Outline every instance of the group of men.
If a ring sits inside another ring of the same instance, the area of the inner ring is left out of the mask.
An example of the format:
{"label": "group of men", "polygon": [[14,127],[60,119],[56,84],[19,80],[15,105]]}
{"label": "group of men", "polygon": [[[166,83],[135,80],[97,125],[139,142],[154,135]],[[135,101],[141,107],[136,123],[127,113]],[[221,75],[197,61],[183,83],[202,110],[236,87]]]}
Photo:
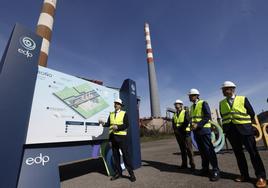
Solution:
{"label": "group of men", "polygon": [[[187,168],[187,156],[188,156],[191,169],[194,173],[201,175],[209,175],[211,181],[216,181],[220,179],[220,171],[218,165],[217,156],[214,150],[214,147],[211,141],[211,114],[209,106],[207,102],[199,98],[201,93],[196,89],[191,89],[188,94],[189,98],[192,104],[188,113],[183,107],[183,102],[180,100],[176,100],[174,104],[176,111],[173,117],[173,124],[174,133],[180,148],[182,163],[180,167],[181,169]],[[255,123],[255,113],[248,99],[244,96],[239,96],[235,94],[236,85],[230,81],[225,81],[221,88],[225,98],[219,102],[219,107],[222,120],[222,124],[223,130],[231,145],[235,155],[240,173],[241,175],[234,180],[237,182],[246,182],[250,180],[247,163],[243,149],[243,145],[248,152],[257,178],[256,187],[266,187],[266,174],[264,166],[256,146],[256,143],[254,135],[254,130],[252,124]],[[196,141],[202,162],[202,169],[197,173],[195,169],[195,165],[193,155],[192,143],[190,133],[192,130]],[[212,167],[212,172],[209,171],[209,163]]]}
{"label": "group of men", "polygon": [[[192,103],[189,111],[184,109],[182,100],[177,99],[174,104],[176,111],[173,117],[173,127],[175,135],[181,151],[181,155],[182,163],[180,167],[182,169],[188,168],[187,157],[188,156],[191,171],[199,175],[209,175],[211,181],[218,181],[220,178],[220,170],[218,166],[217,156],[214,150],[214,147],[211,141],[211,112],[208,103],[200,98],[200,92],[196,89],[191,89],[188,94],[189,99]],[[225,98],[220,103],[219,107],[222,120],[222,126],[225,134],[232,146],[241,175],[234,180],[237,182],[246,182],[250,180],[247,163],[243,149],[243,145],[248,152],[257,178],[256,187],[266,187],[266,174],[264,166],[258,151],[256,145],[252,124],[255,123],[255,114],[253,109],[247,98],[244,96],[239,96],[235,94],[236,85],[230,81],[225,81],[221,88]],[[123,156],[123,161],[129,173],[129,178],[131,182],[136,181],[128,149],[127,139],[128,117],[125,111],[121,109],[123,104],[121,99],[114,100],[114,111],[110,113],[109,117],[105,126],[109,127],[109,139],[111,143],[113,154],[115,174],[111,178],[112,181],[122,177],[122,170],[120,160],[120,149]],[[200,171],[196,171],[196,166],[194,160],[194,156],[192,146],[192,142],[190,133],[192,131],[199,150],[202,162],[202,168]],[[212,171],[209,170],[209,163],[212,167]]]}

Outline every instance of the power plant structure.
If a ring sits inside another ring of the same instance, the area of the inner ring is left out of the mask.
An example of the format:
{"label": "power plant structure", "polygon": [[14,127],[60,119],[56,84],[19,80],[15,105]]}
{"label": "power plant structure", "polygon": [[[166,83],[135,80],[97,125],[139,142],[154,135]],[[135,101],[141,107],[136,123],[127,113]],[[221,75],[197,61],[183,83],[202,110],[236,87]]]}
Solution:
{"label": "power plant structure", "polygon": [[40,55],[39,60],[39,65],[42,66],[46,67],[48,58],[50,42],[51,40],[55,13],[57,0],[44,0],[41,13],[37,24],[36,33],[43,38]]}
{"label": "power plant structure", "polygon": [[167,127],[167,121],[163,118],[161,116],[160,106],[160,102],[158,92],[158,88],[156,72],[154,63],[153,52],[152,48],[150,31],[149,24],[145,22],[144,30],[145,34],[146,48],[146,53],[148,69],[149,87],[150,97],[150,101],[151,117],[147,118],[142,118],[140,122],[141,126],[142,129],[143,127],[145,131],[166,132],[169,127],[171,127],[169,124]]}
{"label": "power plant structure", "polygon": [[151,113],[151,117],[155,118],[159,118],[161,117],[160,106],[158,91],[158,87],[156,74],[153,56],[153,52],[151,43],[151,39],[149,25],[148,23],[145,23],[145,28],[144,26],[146,45],[146,51],[148,67],[149,86],[150,92],[150,97]]}

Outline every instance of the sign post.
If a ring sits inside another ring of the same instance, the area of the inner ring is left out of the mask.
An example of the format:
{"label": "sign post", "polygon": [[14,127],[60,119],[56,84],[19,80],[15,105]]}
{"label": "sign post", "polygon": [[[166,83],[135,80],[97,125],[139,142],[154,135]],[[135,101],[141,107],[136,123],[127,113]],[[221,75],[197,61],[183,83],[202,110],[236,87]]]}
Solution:
{"label": "sign post", "polygon": [[139,122],[138,111],[138,103],[137,96],[136,85],[134,81],[130,79],[126,79],[123,83],[120,90],[120,97],[123,101],[124,105],[124,107],[127,111],[129,118],[128,140],[129,146],[130,154],[132,158],[132,165],[135,170],[141,166],[141,161],[140,140]]}
{"label": "sign post", "polygon": [[0,138],[1,156],[0,154],[1,168],[3,170],[0,174],[0,187],[8,187],[12,188],[16,186],[18,180],[23,153],[23,147],[26,137],[34,90],[36,77],[38,69],[38,61],[41,45],[41,38],[34,33],[29,31],[24,27],[18,24],[16,24],[10,37],[0,64],[0,104],[1,134]]}

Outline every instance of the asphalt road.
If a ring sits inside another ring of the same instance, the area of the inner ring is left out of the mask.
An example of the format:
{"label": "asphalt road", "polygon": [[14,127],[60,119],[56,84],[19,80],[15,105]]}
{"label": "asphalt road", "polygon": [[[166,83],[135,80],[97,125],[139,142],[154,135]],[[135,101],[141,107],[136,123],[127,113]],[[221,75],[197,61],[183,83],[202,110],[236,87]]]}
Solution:
{"label": "asphalt road", "polygon": [[[107,187],[124,188],[130,187],[133,188],[141,188],[146,187],[153,188],[176,187],[191,187],[195,188],[206,187],[229,188],[237,187],[250,188],[254,187],[256,179],[255,178],[254,171],[247,152],[245,152],[247,157],[250,174],[252,181],[251,183],[238,183],[233,181],[234,178],[239,175],[239,173],[235,158],[233,153],[227,152],[223,154],[217,154],[220,169],[222,178],[216,182],[210,182],[208,178],[194,175],[188,170],[179,170],[178,166],[181,162],[178,145],[174,139],[166,139],[152,142],[142,143],[141,147],[142,157],[142,167],[134,171],[137,178],[136,182],[132,183],[126,178],[122,178],[115,181],[110,181],[110,178],[103,172],[90,172],[88,173],[84,170],[79,170],[87,167],[85,162],[84,164],[80,164],[77,171],[72,177],[61,182],[61,188],[103,188]],[[260,150],[260,154],[263,160],[266,169],[268,172],[268,150]],[[200,156],[196,153],[195,158],[197,169],[201,169]],[[128,175],[125,171],[124,175]]]}

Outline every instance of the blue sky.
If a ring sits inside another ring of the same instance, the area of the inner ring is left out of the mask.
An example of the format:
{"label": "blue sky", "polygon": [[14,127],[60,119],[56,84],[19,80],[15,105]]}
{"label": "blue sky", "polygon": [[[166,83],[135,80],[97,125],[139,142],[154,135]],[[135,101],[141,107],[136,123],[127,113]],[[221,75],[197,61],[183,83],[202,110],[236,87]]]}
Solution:
{"label": "blue sky", "polygon": [[[144,22],[149,21],[157,75],[162,116],[164,116],[166,107],[171,106],[177,98],[184,100],[186,105],[189,105],[187,93],[190,88],[199,88],[202,98],[207,100],[212,108],[218,107],[218,103],[222,96],[220,86],[224,80],[232,80],[238,85],[237,93],[248,97],[257,113],[268,108],[266,100],[268,96],[268,1],[263,0],[121,0],[58,0],[48,64],[49,68],[70,74],[104,81],[105,85],[120,87],[123,79],[130,78],[136,81],[138,89],[138,93],[141,97],[141,116],[150,116],[148,79],[144,35]],[[42,4],[42,0],[9,0],[1,3],[0,12],[0,53],[2,54],[13,26],[17,22],[26,25],[31,29],[35,30]]]}

